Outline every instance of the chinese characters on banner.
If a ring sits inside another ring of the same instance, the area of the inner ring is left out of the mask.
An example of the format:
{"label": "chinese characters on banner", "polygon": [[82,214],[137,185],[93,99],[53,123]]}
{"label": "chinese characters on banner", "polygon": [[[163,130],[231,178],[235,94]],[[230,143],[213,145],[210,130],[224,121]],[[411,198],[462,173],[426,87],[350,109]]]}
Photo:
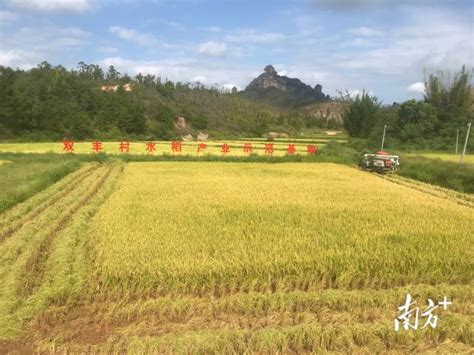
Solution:
{"label": "chinese characters on banner", "polygon": [[446,310],[448,306],[452,304],[445,295],[443,300],[436,303],[431,299],[428,299],[428,306],[420,311],[420,307],[413,307],[416,305],[416,301],[412,301],[412,296],[407,292],[405,303],[398,308],[400,315],[397,316],[394,321],[394,328],[397,333],[402,327],[405,331],[410,329],[417,330],[420,324],[420,318],[424,318],[424,323],[421,327],[422,330],[428,327],[436,328],[439,316],[433,313],[441,306],[442,310]]}
{"label": "chinese characters on banner", "polygon": [[290,155],[296,153],[296,148],[294,144],[289,144],[287,149],[287,153]]}
{"label": "chinese characters on banner", "polygon": [[146,151],[150,154],[152,154],[155,150],[156,152],[156,143],[152,142],[147,142],[146,145]]}
{"label": "chinese characters on banner", "polygon": [[96,153],[102,150],[103,149],[102,146],[102,142],[100,142],[96,141],[92,143],[92,148]]}
{"label": "chinese characters on banner", "polygon": [[224,155],[228,153],[230,153],[230,146],[226,143],[224,144],[222,144],[221,149],[221,153],[225,154]]}
{"label": "chinese characters on banner", "polygon": [[182,149],[182,143],[179,141],[172,141],[171,144],[171,149],[173,153],[181,153]]}
{"label": "chinese characters on banner", "polygon": [[250,143],[245,143],[243,149],[244,153],[251,154],[252,152],[252,144]]}
{"label": "chinese characters on banner", "polygon": [[199,143],[197,150],[197,154],[198,154],[203,151],[207,149],[207,145],[204,143]]}
{"label": "chinese characters on banner", "polygon": [[130,142],[126,141],[128,142],[120,142],[119,147],[119,149],[122,153],[127,152],[128,154],[130,146]]}
{"label": "chinese characters on banner", "polygon": [[64,141],[63,142],[63,150],[67,152],[71,152],[71,154],[74,150],[73,146],[74,144],[74,142],[72,141],[66,140]]}
{"label": "chinese characters on banner", "polygon": [[274,151],[274,147],[273,143],[269,143],[271,144],[265,144],[265,154],[270,155],[272,155]]}
{"label": "chinese characters on banner", "polygon": [[312,155],[317,153],[317,147],[314,145],[308,145],[307,148],[307,153],[308,155]]}
{"label": "chinese characters on banner", "polygon": [[[182,153],[183,145],[181,141],[172,141],[170,144],[171,153]],[[121,141],[118,145],[118,150],[122,153],[129,153],[132,143],[128,141]],[[70,153],[74,153],[74,142],[71,140],[63,140],[63,151]],[[265,155],[273,155],[275,148],[274,143],[264,143],[263,151]],[[102,142],[98,141],[91,142],[92,149],[96,154],[104,150]],[[156,142],[145,142],[145,151],[149,154],[156,152]],[[248,155],[253,154],[254,150],[252,143],[244,143],[242,147],[244,153]],[[198,142],[196,153],[198,155],[206,151],[208,147],[206,143]],[[286,152],[288,155],[292,155],[296,153],[297,149],[295,144],[289,143],[286,148]],[[224,155],[229,154],[231,151],[230,144],[224,143],[220,147],[220,152]],[[306,145],[307,150],[306,151],[307,155],[313,155],[317,154],[317,145]]]}

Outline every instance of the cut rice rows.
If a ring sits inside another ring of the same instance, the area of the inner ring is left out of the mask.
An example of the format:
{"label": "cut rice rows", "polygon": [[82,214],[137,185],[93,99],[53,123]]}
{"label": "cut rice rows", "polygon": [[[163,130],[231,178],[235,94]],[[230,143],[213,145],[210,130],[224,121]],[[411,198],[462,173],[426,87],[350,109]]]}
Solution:
{"label": "cut rice rows", "polygon": [[[3,215],[0,224],[0,345],[13,350],[32,343],[35,350],[85,352],[173,352],[184,353],[337,351],[342,352],[421,351],[470,352],[473,345],[472,275],[474,215],[471,203],[460,204],[457,197],[441,191],[426,193],[428,188],[406,182],[396,183],[347,167],[330,164],[303,164],[195,163],[157,162],[120,165],[88,165]],[[392,325],[398,308],[408,292],[422,305],[429,298],[437,300],[447,296],[454,304],[441,314],[438,328],[396,333]]]}

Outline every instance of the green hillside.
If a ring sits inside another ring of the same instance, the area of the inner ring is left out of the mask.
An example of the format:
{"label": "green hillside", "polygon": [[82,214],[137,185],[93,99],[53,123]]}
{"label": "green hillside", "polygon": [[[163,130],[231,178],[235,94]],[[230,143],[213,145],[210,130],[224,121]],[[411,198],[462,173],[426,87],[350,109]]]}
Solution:
{"label": "green hillside", "polygon": [[[205,87],[199,84],[164,82],[159,77],[138,75],[134,78],[121,74],[112,66],[105,72],[97,65],[80,63],[74,71],[44,62],[34,68],[26,71],[0,66],[0,139],[42,140],[75,139],[173,139],[189,133],[194,135],[199,131],[210,133],[212,138],[233,137],[260,137],[270,130],[281,130],[294,133],[325,124],[296,110],[279,108],[244,98],[238,94]],[[177,130],[173,122],[178,117],[184,117],[187,125],[185,129]]]}

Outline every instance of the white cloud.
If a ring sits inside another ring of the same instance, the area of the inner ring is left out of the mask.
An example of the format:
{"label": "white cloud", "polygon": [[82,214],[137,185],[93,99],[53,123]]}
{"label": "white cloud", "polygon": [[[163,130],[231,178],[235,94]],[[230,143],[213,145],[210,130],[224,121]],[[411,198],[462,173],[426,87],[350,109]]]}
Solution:
{"label": "white cloud", "polygon": [[199,53],[211,56],[223,56],[227,54],[228,54],[228,46],[223,42],[216,42],[211,41],[200,44],[198,48]]}
{"label": "white cloud", "polygon": [[208,84],[209,80],[206,76],[205,76],[200,75],[196,76],[191,79],[193,83],[194,82],[198,82],[204,84]]}
{"label": "white cloud", "polygon": [[[438,68],[457,70],[464,64],[469,65],[473,63],[472,54],[474,50],[474,43],[472,39],[472,31],[469,23],[461,20],[455,15],[437,10],[431,10],[427,8],[420,9],[406,8],[407,16],[404,16],[404,23],[388,31],[382,43],[375,42],[374,48],[356,53],[339,53],[335,58],[340,68],[354,70],[365,70],[371,73],[376,73],[386,75],[407,75],[422,72],[424,68],[433,69]],[[416,15],[422,10],[423,16]]]}
{"label": "white cloud", "polygon": [[285,15],[290,17],[294,19],[294,23],[298,29],[298,35],[305,37],[312,36],[316,36],[320,35],[323,28],[320,21],[314,16],[306,14],[295,13],[295,12],[290,10],[286,10]]}
{"label": "white cloud", "polygon": [[[72,63],[76,63],[81,59],[81,55],[76,52],[85,45],[90,33],[86,32],[79,28],[73,27],[63,27],[49,26],[22,27],[2,39],[1,48],[1,60],[3,65],[8,65],[13,67],[28,68],[33,67],[43,61],[54,61],[58,64],[68,65],[64,58],[71,58]],[[58,58],[62,56],[62,60],[58,62]]]}
{"label": "white cloud", "polygon": [[[472,42],[472,26],[467,15],[454,11],[448,7],[418,6],[407,5],[402,7],[394,5],[393,12],[398,21],[383,23],[377,20],[373,21],[376,25],[367,27],[384,32],[376,36],[351,36],[348,29],[364,25],[365,19],[357,21],[355,25],[333,33],[329,30],[323,29],[323,33],[305,37],[294,36],[285,42],[286,54],[291,53],[285,68],[276,68],[289,72],[288,76],[300,78],[303,82],[313,85],[319,82],[323,87],[323,92],[332,96],[339,90],[362,88],[376,92],[384,102],[400,101],[412,97],[419,97],[419,93],[407,92],[407,84],[422,80],[424,69],[428,72],[443,70],[458,71],[464,63],[471,69],[473,65],[474,42]],[[315,22],[320,22],[325,13],[314,12]],[[316,78],[310,74],[316,71],[327,73],[325,77]],[[296,28],[298,12],[291,18]],[[359,33],[372,34],[364,29]],[[345,21],[333,25],[340,27]]]}
{"label": "white cloud", "polygon": [[417,82],[408,86],[407,89],[408,92],[425,94],[426,90],[425,85],[423,82]]}
{"label": "white cloud", "polygon": [[176,21],[163,20],[159,21],[164,24],[166,26],[175,30],[177,30],[182,31],[186,29],[186,27],[185,25],[181,23]]}
{"label": "white cloud", "polygon": [[348,31],[351,33],[360,36],[365,36],[370,37],[377,36],[381,36],[385,33],[381,31],[373,28],[363,26],[361,27],[353,28]]}
{"label": "white cloud", "polygon": [[11,50],[0,50],[0,65],[4,66],[15,67],[19,67],[23,69],[34,67],[36,65],[29,62],[35,59],[36,54],[34,52],[30,52],[18,49],[13,49]]}
{"label": "white cloud", "polygon": [[205,31],[216,33],[222,32],[224,30],[221,27],[217,26],[211,26],[207,27],[201,28]]}
{"label": "white cloud", "polygon": [[116,53],[118,52],[118,48],[114,47],[106,46],[101,46],[103,47],[98,47],[97,50],[102,53],[107,53],[111,54],[112,53]]}
{"label": "white cloud", "polygon": [[312,73],[312,77],[319,82],[323,81],[327,81],[331,80],[333,76],[332,73],[317,71],[313,71]]}
{"label": "white cloud", "polygon": [[261,32],[254,29],[244,29],[232,33],[225,36],[225,40],[229,42],[248,44],[269,44],[278,42],[283,40],[287,37],[284,34],[275,32]]}
{"label": "white cloud", "polygon": [[79,28],[73,27],[67,27],[63,28],[54,26],[45,26],[43,27],[22,27],[12,34],[4,39],[2,44],[5,48],[16,49],[22,49],[26,51],[50,51],[69,49],[72,47],[77,47],[85,43],[86,38],[91,34]]}
{"label": "white cloud", "polygon": [[117,35],[119,38],[130,41],[135,42],[141,45],[148,45],[156,41],[155,37],[149,34],[140,33],[134,29],[118,26],[111,26],[109,29],[110,32]]}
{"label": "white cloud", "polygon": [[371,38],[355,38],[348,41],[342,41],[339,46],[339,49],[352,48],[359,48],[376,47],[380,44],[379,43]]}
{"label": "white cloud", "polygon": [[0,25],[3,24],[12,22],[18,19],[18,15],[15,13],[8,11],[0,11]]}
{"label": "white cloud", "polygon": [[[0,22],[15,21],[12,25],[0,26],[0,60],[12,66],[27,66],[45,60],[71,67],[81,60],[88,61],[103,55],[105,62],[114,63],[120,71],[134,74],[138,72],[158,74],[176,81],[193,81],[196,77],[206,78],[206,84],[233,84],[243,88],[252,79],[262,73],[263,66],[273,61],[278,73],[299,78],[310,85],[322,84],[324,93],[334,95],[337,89],[364,88],[375,91],[388,101],[417,97],[418,93],[407,88],[408,84],[423,80],[423,68],[430,72],[440,69],[458,70],[462,64],[473,65],[472,25],[465,7],[452,7],[447,5],[419,6],[409,5],[406,0],[401,7],[392,0],[394,21],[388,21],[386,9],[366,8],[369,19],[327,11],[309,12],[307,7],[295,5],[291,16],[280,11],[272,12],[272,21],[262,21],[258,28],[231,28],[222,22],[222,27],[196,27],[196,34],[184,34],[170,31],[161,23],[153,26],[141,21],[140,27],[120,22],[112,22],[108,36],[115,41],[109,41],[98,33],[93,35],[76,28],[63,29],[51,23],[51,18],[17,10],[20,6],[8,6],[0,12]],[[134,0],[85,0],[93,8],[113,3],[117,5],[131,4]],[[128,60],[120,57],[121,53],[131,53],[135,48],[131,43],[146,45],[141,52],[132,55],[142,60]],[[382,0],[353,2],[382,4]],[[58,2],[44,0],[45,7]],[[199,53],[214,56],[219,59],[206,58]],[[23,0],[23,5],[40,2]],[[20,0],[0,0],[7,4]],[[236,53],[242,56],[241,61],[234,58]],[[116,41],[117,37],[130,42]],[[156,34],[150,28],[160,29]],[[334,0],[341,6],[344,1]]]}
{"label": "white cloud", "polygon": [[350,42],[350,45],[357,47],[368,47],[372,45],[373,43],[374,42],[367,39],[360,38],[356,38]]}
{"label": "white cloud", "polygon": [[9,0],[10,4],[14,6],[28,10],[34,11],[47,12],[61,12],[82,13],[92,8],[89,0]]}

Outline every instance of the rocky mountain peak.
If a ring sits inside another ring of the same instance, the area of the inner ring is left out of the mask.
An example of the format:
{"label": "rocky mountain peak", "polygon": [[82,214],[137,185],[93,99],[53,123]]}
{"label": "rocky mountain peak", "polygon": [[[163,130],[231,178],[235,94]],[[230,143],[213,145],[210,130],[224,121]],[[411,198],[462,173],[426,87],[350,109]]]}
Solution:
{"label": "rocky mountain peak", "polygon": [[272,65],[268,65],[264,68],[264,72],[267,74],[272,75],[278,75],[276,70],[275,69]]}
{"label": "rocky mountain peak", "polygon": [[246,97],[260,101],[266,101],[278,105],[301,105],[330,100],[322,91],[322,87],[319,83],[313,88],[296,78],[291,78],[279,75],[272,65],[268,65],[264,68],[264,72],[251,82],[242,94]]}

